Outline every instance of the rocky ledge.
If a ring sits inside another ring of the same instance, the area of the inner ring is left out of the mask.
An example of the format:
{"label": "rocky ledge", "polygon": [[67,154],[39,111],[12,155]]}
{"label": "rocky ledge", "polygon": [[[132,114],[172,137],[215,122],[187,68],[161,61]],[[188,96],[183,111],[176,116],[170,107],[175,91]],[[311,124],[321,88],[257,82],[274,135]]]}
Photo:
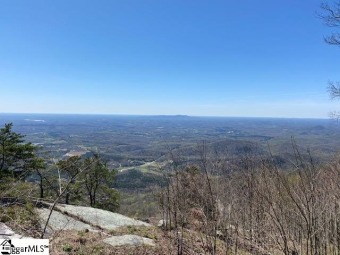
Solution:
{"label": "rocky ledge", "polygon": [[[113,246],[130,246],[147,245],[154,246],[155,244],[152,239],[143,237],[136,235],[119,235],[121,236],[112,235],[116,230],[122,227],[153,227],[150,224],[137,220],[128,217],[120,214],[94,208],[88,207],[69,205],[59,204],[54,209],[48,222],[47,232],[45,238],[57,231],[68,230],[85,231],[100,231],[106,234],[107,238],[102,241]],[[43,229],[50,213],[50,209],[46,208],[36,208],[41,224]]]}

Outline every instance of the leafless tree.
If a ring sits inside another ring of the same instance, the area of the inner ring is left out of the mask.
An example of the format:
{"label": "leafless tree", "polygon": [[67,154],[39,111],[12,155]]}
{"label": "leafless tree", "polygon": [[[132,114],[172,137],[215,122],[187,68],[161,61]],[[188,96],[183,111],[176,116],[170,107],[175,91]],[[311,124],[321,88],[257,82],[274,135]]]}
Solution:
{"label": "leafless tree", "polygon": [[[339,31],[340,27],[340,1],[330,3],[324,1],[321,5],[321,12],[318,13],[318,16],[323,20],[325,25],[335,30],[328,36],[324,37],[325,42],[331,45],[340,46],[340,35]],[[328,89],[331,99],[340,99],[340,81],[328,81]],[[330,112],[330,118],[334,119],[339,121],[340,117],[340,112],[336,111]]]}
{"label": "leafless tree", "polygon": [[[340,26],[340,1],[339,1],[331,4],[330,4],[326,2],[322,3],[321,6],[322,11],[319,15],[322,19],[326,25],[332,28],[339,28]],[[334,32],[329,36],[325,37],[325,42],[332,45],[336,45],[339,46],[340,44],[340,33],[338,32]]]}

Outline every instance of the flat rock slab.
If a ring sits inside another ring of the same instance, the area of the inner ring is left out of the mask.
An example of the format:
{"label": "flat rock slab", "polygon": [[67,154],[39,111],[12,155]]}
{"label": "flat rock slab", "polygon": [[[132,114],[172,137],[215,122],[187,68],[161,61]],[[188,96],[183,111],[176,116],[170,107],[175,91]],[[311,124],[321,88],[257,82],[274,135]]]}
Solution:
{"label": "flat rock slab", "polygon": [[[57,211],[53,211],[49,221],[48,224],[48,232],[52,231],[67,230],[75,230],[82,231],[87,229],[88,230],[93,230],[95,229],[91,226],[78,220],[63,214]],[[51,210],[44,208],[40,208],[36,210],[39,216],[42,228],[44,228],[46,222],[49,214]]]}
{"label": "flat rock slab", "polygon": [[124,235],[120,236],[113,236],[109,238],[103,240],[103,242],[108,244],[112,246],[143,246],[141,245],[155,246],[155,243],[152,239],[141,237],[137,235]]}
{"label": "flat rock slab", "polygon": [[0,239],[4,239],[8,238],[13,239],[17,239],[28,238],[30,237],[25,237],[21,235],[17,234],[10,228],[6,225],[4,223],[0,222]]}
{"label": "flat rock slab", "polygon": [[97,226],[108,231],[116,229],[123,226],[152,226],[149,224],[141,221],[135,220],[126,216],[116,213],[99,209],[88,207],[76,206],[70,205],[62,205],[58,205],[56,208],[62,212],[66,212],[69,215],[78,218],[82,221],[87,223],[93,226]]}

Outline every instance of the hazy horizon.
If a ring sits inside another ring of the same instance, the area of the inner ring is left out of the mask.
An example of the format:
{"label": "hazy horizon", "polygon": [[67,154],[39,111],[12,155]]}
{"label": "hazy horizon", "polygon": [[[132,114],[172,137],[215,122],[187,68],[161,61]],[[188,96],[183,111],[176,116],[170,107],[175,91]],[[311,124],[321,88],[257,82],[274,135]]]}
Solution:
{"label": "hazy horizon", "polygon": [[337,109],[338,102],[330,100],[327,90],[328,80],[339,80],[338,63],[340,56],[339,49],[326,44],[322,38],[332,33],[332,29],[324,25],[316,14],[320,9],[320,1],[307,2],[288,0],[246,2],[212,1],[138,1],[134,0],[118,1],[101,0],[93,2],[85,2],[81,0],[49,2],[34,0],[27,2],[14,0],[2,2],[0,13],[0,84],[2,99],[1,112],[33,112],[49,113],[169,115],[263,117],[294,118],[327,118],[329,112]]}
{"label": "hazy horizon", "polygon": [[190,118],[191,117],[196,118],[194,117],[201,118],[232,118],[257,119],[255,118],[264,119],[299,119],[332,120],[330,117],[321,118],[305,117],[286,117],[264,116],[238,116],[216,115],[199,115],[177,114],[127,114],[121,113],[123,114],[117,113],[46,113],[40,112],[42,113],[26,112],[0,112],[0,116],[9,115],[7,116],[14,115],[34,115],[38,116],[41,115],[41,116],[46,115],[64,115],[69,116],[73,115],[88,116],[120,116],[125,117],[123,116],[130,117],[186,117]]}

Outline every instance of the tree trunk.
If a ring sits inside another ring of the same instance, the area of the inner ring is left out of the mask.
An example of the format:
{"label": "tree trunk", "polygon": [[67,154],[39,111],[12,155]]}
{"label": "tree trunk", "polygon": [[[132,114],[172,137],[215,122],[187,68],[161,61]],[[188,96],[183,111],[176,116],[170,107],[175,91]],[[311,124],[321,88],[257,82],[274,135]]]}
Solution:
{"label": "tree trunk", "polygon": [[43,181],[42,176],[41,175],[40,180],[40,198],[43,199],[44,197]]}

